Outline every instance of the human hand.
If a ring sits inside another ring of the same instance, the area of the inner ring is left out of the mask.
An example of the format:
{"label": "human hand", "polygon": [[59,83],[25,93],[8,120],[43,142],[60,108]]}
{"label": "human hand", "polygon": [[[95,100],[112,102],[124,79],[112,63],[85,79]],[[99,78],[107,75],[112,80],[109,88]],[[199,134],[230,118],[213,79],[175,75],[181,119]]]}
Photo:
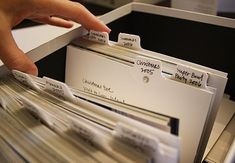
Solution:
{"label": "human hand", "polygon": [[91,29],[99,31],[111,32],[109,28],[101,22],[84,7],[80,4],[76,2],[72,2],[68,0],[0,0],[0,18],[1,22],[0,29],[0,37],[1,35],[0,44],[0,58],[2,61],[10,70],[14,69],[22,71],[30,74],[37,75],[38,71],[36,66],[27,56],[23,51],[18,48],[14,39],[11,32],[12,27],[18,24],[25,19],[30,19],[39,22],[62,27],[69,28],[73,26],[73,24],[70,20],[74,21],[81,24],[87,29]]}

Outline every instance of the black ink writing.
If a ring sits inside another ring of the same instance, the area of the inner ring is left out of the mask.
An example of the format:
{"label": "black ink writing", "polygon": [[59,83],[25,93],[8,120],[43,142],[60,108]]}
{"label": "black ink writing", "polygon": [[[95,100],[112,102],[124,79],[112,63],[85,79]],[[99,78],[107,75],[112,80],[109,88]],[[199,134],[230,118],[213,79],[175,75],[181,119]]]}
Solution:
{"label": "black ink writing", "polygon": [[177,73],[181,74],[183,76],[188,76],[192,73],[187,72],[189,71],[182,70],[177,68]]}
{"label": "black ink writing", "polygon": [[49,87],[58,89],[62,89],[62,86],[57,84],[46,81],[46,83]]}
{"label": "black ink writing", "polygon": [[196,79],[202,81],[203,79],[204,74],[203,76],[203,74],[199,75],[197,75],[194,73],[192,73],[191,77],[192,79]]}
{"label": "black ink writing", "polygon": [[91,35],[89,36],[92,36],[94,38],[98,37],[102,38],[106,38],[105,37],[102,33],[96,32],[97,33],[93,32],[89,34]]}
{"label": "black ink writing", "polygon": [[102,85],[97,83],[93,81],[89,81],[89,80],[84,79],[81,81],[85,84],[89,84],[88,85],[101,89],[102,89]]}
{"label": "black ink writing", "polygon": [[128,42],[123,42],[123,46],[128,47],[132,47],[134,45],[132,43]]}
{"label": "black ink writing", "polygon": [[150,68],[156,69],[160,69],[160,65],[158,64],[152,63],[148,61],[137,60],[136,64],[139,65],[144,66]]}
{"label": "black ink writing", "polygon": [[153,75],[154,69],[147,69],[141,68],[141,72],[144,73],[151,75]]}
{"label": "black ink writing", "polygon": [[184,83],[198,87],[202,87],[203,84],[202,83],[204,79],[204,74],[202,73],[191,72],[193,71],[191,69],[190,71],[183,69],[184,70],[177,68],[177,70],[174,76],[175,79]]}
{"label": "black ink writing", "polygon": [[185,76],[180,76],[180,75],[176,73],[175,75],[175,79],[183,82],[183,83],[187,83],[187,78],[183,77]]}
{"label": "black ink writing", "polygon": [[104,90],[110,93],[114,93],[113,92],[110,87],[105,86],[104,84],[103,86],[103,90]]}
{"label": "black ink writing", "polygon": [[133,42],[137,42],[138,41],[134,38],[125,37],[121,37],[121,40]]}
{"label": "black ink writing", "polygon": [[93,87],[96,89],[97,88],[103,90],[107,92],[111,93],[115,92],[110,88],[112,87],[109,87],[103,84],[100,84],[96,82],[85,79],[82,80],[83,83]]}
{"label": "black ink writing", "polygon": [[199,87],[203,86],[202,85],[200,81],[196,81],[191,79],[189,79],[189,84],[192,85]]}

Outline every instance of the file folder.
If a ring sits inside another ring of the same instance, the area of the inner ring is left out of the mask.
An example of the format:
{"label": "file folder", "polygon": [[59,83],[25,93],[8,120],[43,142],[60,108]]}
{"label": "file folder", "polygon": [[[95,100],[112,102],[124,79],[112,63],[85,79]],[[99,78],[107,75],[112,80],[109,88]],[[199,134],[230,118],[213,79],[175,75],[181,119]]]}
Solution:
{"label": "file folder", "polygon": [[[223,94],[227,79],[226,74],[218,71],[187,62],[164,56],[160,54],[142,49],[135,48],[129,50],[136,55],[133,59],[126,59],[127,55],[124,54],[120,60],[122,53],[128,52],[124,50],[118,50],[118,43],[105,41],[105,45],[100,45],[100,51],[99,46],[89,42],[85,45],[86,40],[78,39],[73,42],[73,45],[68,46],[67,50],[66,67],[66,83],[71,86],[82,91],[98,96],[116,101],[122,103],[134,106],[175,118],[179,120],[179,136],[182,140],[181,157],[181,162],[191,162],[195,159],[202,157],[206,143],[210,133],[208,128],[212,126],[211,118],[219,104]],[[181,82],[172,79],[172,75],[177,74],[175,70],[188,72],[187,67],[191,70],[191,74],[201,72],[205,79],[204,86],[196,86]],[[117,49],[113,48],[109,51],[109,47],[117,46]],[[146,54],[142,57],[140,54]],[[129,37],[129,40],[134,39]]]}

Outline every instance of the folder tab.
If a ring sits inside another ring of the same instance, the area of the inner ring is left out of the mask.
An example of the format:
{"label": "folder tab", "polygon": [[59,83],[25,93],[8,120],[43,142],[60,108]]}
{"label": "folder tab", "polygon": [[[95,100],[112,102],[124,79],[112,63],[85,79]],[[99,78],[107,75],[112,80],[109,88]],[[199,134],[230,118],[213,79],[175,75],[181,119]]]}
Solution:
{"label": "folder tab", "polygon": [[90,142],[96,146],[106,151],[109,151],[110,149],[109,144],[109,140],[103,131],[98,129],[95,125],[87,121],[85,121],[81,119],[76,118],[72,118],[71,125],[71,129],[73,130],[82,137]]}
{"label": "folder tab", "polygon": [[153,155],[159,150],[158,148],[159,140],[156,138],[144,132],[140,132],[139,129],[133,127],[119,122],[116,126],[114,132],[113,131],[113,136],[121,140],[122,141],[130,144],[142,151],[148,154]]}
{"label": "folder tab", "polygon": [[78,120],[79,119],[73,119],[71,122],[71,126],[72,130],[73,130],[82,137],[87,140],[94,143],[96,139],[95,138],[97,134],[96,132],[96,128],[95,130],[94,128],[89,126],[90,125],[86,123]]}
{"label": "folder tab", "polygon": [[139,56],[135,58],[134,68],[135,72],[134,74],[138,79],[142,79],[143,81],[143,83],[149,83],[149,82],[157,79],[157,77],[161,77],[162,65],[161,61],[155,60],[157,59],[152,59],[140,56]]}
{"label": "folder tab", "polygon": [[103,44],[109,44],[109,36],[107,32],[102,32],[91,30],[89,33],[88,38],[89,40],[97,42]]}
{"label": "folder tab", "polygon": [[12,70],[12,73],[17,80],[26,85],[37,91],[40,90],[39,86],[36,84],[35,83],[31,76],[28,74],[21,72],[17,70]]}
{"label": "folder tab", "polygon": [[141,40],[139,36],[137,35],[128,34],[124,33],[119,33],[118,38],[118,45],[128,48],[132,49],[136,49],[137,50],[142,49],[141,46],[140,41],[141,43]]}
{"label": "folder tab", "polygon": [[46,82],[45,83],[45,90],[50,92],[58,96],[71,102],[76,102],[76,99],[69,88],[66,84],[61,82],[47,77],[43,77],[43,80],[44,78]]}
{"label": "folder tab", "polygon": [[36,104],[32,102],[28,99],[23,97],[21,97],[21,101],[26,109],[34,115],[40,119],[44,120],[45,121],[47,119],[45,114],[44,114],[39,110],[39,106],[36,106]]}
{"label": "folder tab", "polygon": [[178,64],[173,75],[173,79],[181,82],[186,84],[201,88],[206,88],[207,84],[208,77],[208,73],[201,71],[198,70],[190,67]]}

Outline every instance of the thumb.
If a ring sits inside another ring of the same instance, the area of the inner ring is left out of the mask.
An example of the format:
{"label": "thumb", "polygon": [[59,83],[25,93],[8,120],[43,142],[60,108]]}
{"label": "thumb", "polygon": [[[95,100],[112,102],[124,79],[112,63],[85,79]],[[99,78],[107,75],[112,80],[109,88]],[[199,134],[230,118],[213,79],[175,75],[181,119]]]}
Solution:
{"label": "thumb", "polygon": [[36,66],[30,59],[27,55],[23,53],[23,51],[19,49],[12,35],[11,30],[11,29],[4,25],[0,27],[0,33],[1,37],[0,42],[0,58],[7,68],[11,70],[14,69],[27,73],[34,75],[37,75],[38,73],[37,67]]}

